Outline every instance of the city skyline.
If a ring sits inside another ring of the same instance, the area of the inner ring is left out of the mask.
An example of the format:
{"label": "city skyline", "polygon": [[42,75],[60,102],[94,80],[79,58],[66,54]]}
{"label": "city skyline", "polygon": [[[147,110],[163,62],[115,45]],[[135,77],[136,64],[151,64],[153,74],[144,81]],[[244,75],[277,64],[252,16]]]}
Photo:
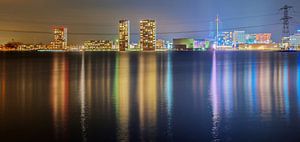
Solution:
{"label": "city skyline", "polygon": [[[245,30],[249,33],[272,33],[275,41],[279,41],[281,35],[282,27],[280,19],[283,14],[278,9],[285,4],[294,6],[295,12],[290,12],[294,19],[290,25],[290,31],[296,31],[298,26],[299,13],[297,11],[300,5],[297,0],[283,1],[279,0],[253,1],[245,1],[244,5],[236,4],[236,0],[227,2],[219,1],[187,1],[185,5],[179,1],[167,1],[161,2],[157,1],[145,2],[141,2],[129,1],[125,3],[118,1],[113,2],[107,1],[87,1],[82,4],[77,1],[72,1],[72,3],[63,0],[59,5],[55,5],[55,2],[41,1],[31,0],[26,2],[22,1],[18,2],[5,0],[0,2],[2,15],[0,19],[0,43],[2,44],[13,39],[17,41],[22,41],[26,43],[48,43],[51,39],[51,34],[5,32],[2,30],[29,31],[37,31],[50,32],[49,27],[53,25],[62,25],[68,27],[70,33],[98,33],[96,34],[69,34],[70,44],[77,44],[87,40],[96,39],[118,39],[118,30],[116,22],[120,19],[127,19],[130,21],[137,21],[131,23],[131,33],[138,33],[139,29],[139,25],[138,21],[142,19],[155,19],[157,22],[157,28],[158,38],[168,40],[175,38],[189,37],[198,38],[206,38],[210,31],[213,31],[214,26],[210,26],[214,21],[217,14],[220,16],[221,24],[220,30],[242,27],[255,26],[257,27],[237,29],[238,30]],[[139,34],[132,34],[132,41],[137,42],[139,38]],[[194,33],[184,33],[184,31],[199,31]],[[27,8],[31,8],[35,10],[28,11]],[[268,26],[258,26],[260,25],[270,25]],[[53,7],[51,9],[46,7]]]}

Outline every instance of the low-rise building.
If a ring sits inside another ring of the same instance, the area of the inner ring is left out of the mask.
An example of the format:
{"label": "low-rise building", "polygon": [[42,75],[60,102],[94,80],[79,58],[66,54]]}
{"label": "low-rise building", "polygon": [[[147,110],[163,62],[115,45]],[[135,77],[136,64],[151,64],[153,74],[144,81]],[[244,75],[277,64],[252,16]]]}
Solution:
{"label": "low-rise building", "polygon": [[296,33],[296,34],[290,36],[290,46],[297,47],[295,48],[300,48],[300,33]]}
{"label": "low-rise building", "polygon": [[111,40],[88,40],[90,41],[85,41],[84,44],[84,50],[93,51],[107,51],[112,49],[113,43]]}
{"label": "low-rise building", "polygon": [[271,36],[273,35],[270,33],[258,33],[260,34],[256,34],[256,43],[259,44],[268,44],[272,43]]}
{"label": "low-rise building", "polygon": [[179,38],[181,39],[173,39],[173,50],[182,51],[191,51],[204,50],[208,50],[210,48],[210,44],[211,45],[209,40],[201,39],[184,38]]}
{"label": "low-rise building", "polygon": [[157,39],[159,40],[156,40],[156,49],[164,49],[165,47],[165,41],[161,39]]}

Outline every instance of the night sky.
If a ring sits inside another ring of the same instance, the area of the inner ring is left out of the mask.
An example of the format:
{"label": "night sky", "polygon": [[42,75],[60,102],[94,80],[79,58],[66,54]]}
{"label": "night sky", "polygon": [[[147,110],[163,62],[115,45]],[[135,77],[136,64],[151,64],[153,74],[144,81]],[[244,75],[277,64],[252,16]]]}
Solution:
{"label": "night sky", "polygon": [[[221,21],[221,29],[230,29],[240,27],[257,26],[257,27],[238,29],[245,30],[249,33],[264,32],[272,32],[274,41],[278,41],[282,30],[282,25],[275,23],[281,23],[280,20],[283,14],[279,10],[285,3],[295,7],[291,15],[295,17],[291,22],[290,26],[291,33],[294,33],[300,23],[300,0],[0,0],[0,30],[11,30],[34,31],[51,32],[51,26],[56,25],[63,25],[67,27],[70,33],[82,33],[113,34],[118,32],[118,19],[129,19],[131,23],[131,33],[137,33],[139,28],[138,25],[140,19],[150,18],[156,19],[159,33],[191,31],[203,31],[198,33],[172,34],[159,34],[157,38],[168,39],[183,37],[187,37],[204,38],[208,37],[209,29],[213,30],[215,16],[219,14]],[[10,40],[21,41],[27,43],[40,43],[38,42],[49,43],[52,39],[52,34],[17,33],[0,31],[0,45]],[[69,43],[74,44],[81,43],[85,40],[96,39],[116,39],[118,35],[69,35]],[[135,43],[138,39],[137,35],[132,35],[132,39]],[[270,25],[268,26],[259,26],[260,25]]]}

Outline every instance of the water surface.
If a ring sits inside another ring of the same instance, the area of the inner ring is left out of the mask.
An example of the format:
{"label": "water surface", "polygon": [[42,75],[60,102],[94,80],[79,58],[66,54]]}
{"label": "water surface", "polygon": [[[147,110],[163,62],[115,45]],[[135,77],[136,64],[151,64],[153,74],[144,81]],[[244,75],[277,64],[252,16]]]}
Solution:
{"label": "water surface", "polygon": [[123,53],[107,52],[64,53],[4,52],[0,54],[0,141],[238,141],[300,141],[300,53],[260,52],[148,52],[143,53],[135,52]]}

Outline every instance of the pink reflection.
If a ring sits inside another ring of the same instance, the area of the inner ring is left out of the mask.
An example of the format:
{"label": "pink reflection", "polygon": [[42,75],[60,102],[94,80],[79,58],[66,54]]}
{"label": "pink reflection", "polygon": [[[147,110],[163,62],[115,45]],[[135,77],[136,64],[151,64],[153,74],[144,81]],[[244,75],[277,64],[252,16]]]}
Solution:
{"label": "pink reflection", "polygon": [[218,138],[219,136],[219,127],[220,121],[219,99],[217,80],[217,71],[216,58],[216,54],[214,51],[213,55],[212,68],[211,85],[211,93],[212,109],[212,113],[213,115],[212,120],[213,124],[212,129],[212,135],[214,139]]}
{"label": "pink reflection", "polygon": [[2,110],[1,111],[5,109],[5,103],[6,89],[6,75],[5,62],[2,62],[2,67],[1,74],[2,72],[1,77],[1,105],[2,107],[1,106]]}

